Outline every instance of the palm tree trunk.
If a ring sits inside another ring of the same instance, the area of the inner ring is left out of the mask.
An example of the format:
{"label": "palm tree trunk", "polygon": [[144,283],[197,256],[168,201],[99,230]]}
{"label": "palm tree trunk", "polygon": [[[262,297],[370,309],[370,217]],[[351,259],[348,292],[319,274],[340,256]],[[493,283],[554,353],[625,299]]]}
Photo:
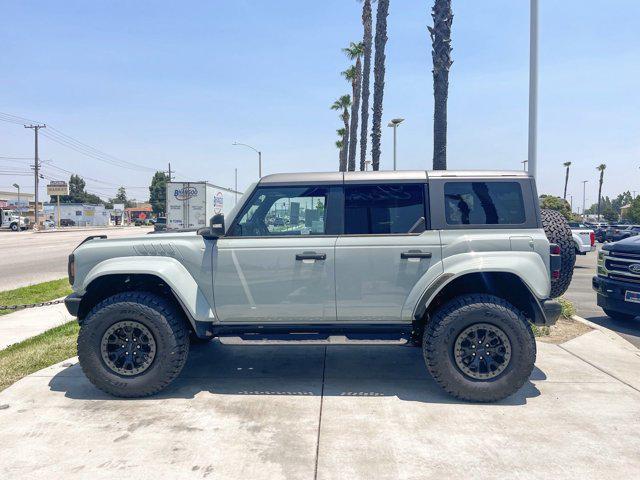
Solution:
{"label": "palm tree trunk", "polygon": [[343,146],[342,146],[340,166],[340,171],[343,172],[347,171],[347,159],[349,140],[349,112],[346,107],[343,112],[342,117],[344,124]]}
{"label": "palm tree trunk", "polygon": [[447,170],[447,106],[449,82],[449,71],[452,64],[451,55],[451,29],[453,18],[453,14],[451,6],[451,0],[435,0],[432,15],[434,26],[429,28],[432,43],[434,106],[434,137],[433,170]]}
{"label": "palm tree trunk", "polygon": [[603,182],[603,180],[604,170],[601,170],[600,175],[599,183],[598,198],[598,204],[597,215],[598,221],[600,220],[601,206],[601,193]]}
{"label": "palm tree trunk", "polygon": [[389,4],[389,0],[378,0],[378,7],[376,17],[375,51],[374,64],[373,120],[372,123],[372,167],[374,171],[379,170],[380,157],[381,151],[381,127],[383,103],[385,68],[385,48],[387,40],[387,20]]}
{"label": "palm tree trunk", "polygon": [[361,61],[358,57],[355,64],[356,72],[356,76],[352,84],[353,92],[353,100],[351,108],[351,119],[349,144],[348,161],[348,171],[355,171],[355,161],[357,145],[358,117],[359,113],[362,69]]}
{"label": "palm tree trunk", "polygon": [[570,167],[568,165],[566,168],[566,174],[565,179],[564,190],[563,199],[566,200],[567,190],[569,175],[569,171]]}
{"label": "palm tree trunk", "polygon": [[369,104],[372,43],[372,17],[371,0],[363,0],[363,8],[362,19],[364,34],[363,33],[364,55],[362,81],[361,127],[360,142],[360,170],[364,171],[366,167],[366,156],[368,136]]}

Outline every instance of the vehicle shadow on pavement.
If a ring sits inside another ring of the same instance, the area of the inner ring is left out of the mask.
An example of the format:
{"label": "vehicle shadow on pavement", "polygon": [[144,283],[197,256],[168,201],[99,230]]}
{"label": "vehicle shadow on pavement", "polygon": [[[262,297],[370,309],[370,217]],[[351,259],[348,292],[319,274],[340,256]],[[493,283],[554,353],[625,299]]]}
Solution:
{"label": "vehicle shadow on pavement", "polygon": [[[465,403],[450,396],[439,387],[427,372],[420,349],[406,346],[339,346],[297,345],[293,346],[227,345],[215,341],[208,344],[192,346],[189,359],[180,376],[166,389],[150,399],[191,399],[203,391],[216,395],[279,395],[302,396],[383,397],[393,396],[406,401],[446,404]],[[91,385],[77,364],[60,371],[48,384],[53,391],[64,392],[66,397],[81,400],[104,400],[123,401],[106,394]],[[529,380],[518,392],[494,405],[522,405],[541,394],[531,381],[546,380],[546,374],[536,367]],[[145,401],[145,399],[123,399],[129,401]]]}
{"label": "vehicle shadow on pavement", "polygon": [[616,320],[606,315],[594,316],[585,316],[586,319],[596,324],[614,331],[618,333],[636,336],[640,336],[640,316],[632,320]]}

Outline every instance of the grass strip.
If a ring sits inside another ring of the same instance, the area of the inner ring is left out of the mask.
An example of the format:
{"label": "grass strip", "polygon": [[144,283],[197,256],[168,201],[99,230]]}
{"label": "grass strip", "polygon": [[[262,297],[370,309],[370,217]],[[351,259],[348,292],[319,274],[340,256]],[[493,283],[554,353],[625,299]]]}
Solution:
{"label": "grass strip", "polygon": [[[50,301],[68,295],[72,291],[67,278],[55,280],[41,283],[11,290],[0,292],[0,305],[14,305],[36,303]],[[15,312],[15,310],[0,310],[0,316]]]}
{"label": "grass strip", "polygon": [[10,346],[0,351],[0,391],[5,389],[23,377],[49,366],[60,362],[77,355],[77,348],[76,344],[79,328],[78,323],[74,320],[44,332],[36,336]]}

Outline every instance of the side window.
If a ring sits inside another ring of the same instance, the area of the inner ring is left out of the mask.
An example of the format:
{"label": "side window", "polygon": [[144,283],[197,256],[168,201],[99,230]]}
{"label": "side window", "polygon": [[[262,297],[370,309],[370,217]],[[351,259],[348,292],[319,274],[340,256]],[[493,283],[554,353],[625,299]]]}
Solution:
{"label": "side window", "polygon": [[426,227],[424,196],[425,184],[386,184],[382,185],[345,185],[345,234],[395,234],[422,233]]}
{"label": "side window", "polygon": [[321,235],[326,233],[326,221],[325,208],[327,204],[328,188],[324,187],[306,187],[266,187],[258,188],[240,214],[239,219],[230,233],[231,236],[278,236]]}
{"label": "side window", "polygon": [[524,204],[521,187],[518,182],[449,182],[444,185],[446,222],[450,225],[484,225],[523,224],[526,220]]}

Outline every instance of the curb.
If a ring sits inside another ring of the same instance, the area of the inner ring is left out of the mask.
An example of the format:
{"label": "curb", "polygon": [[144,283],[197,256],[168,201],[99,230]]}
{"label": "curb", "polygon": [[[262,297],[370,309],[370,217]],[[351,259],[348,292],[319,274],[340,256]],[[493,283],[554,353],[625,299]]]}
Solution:
{"label": "curb", "polygon": [[600,331],[611,340],[618,344],[621,348],[632,351],[637,354],[640,354],[640,349],[614,331],[585,319],[577,315],[574,315],[570,318],[592,328]]}

